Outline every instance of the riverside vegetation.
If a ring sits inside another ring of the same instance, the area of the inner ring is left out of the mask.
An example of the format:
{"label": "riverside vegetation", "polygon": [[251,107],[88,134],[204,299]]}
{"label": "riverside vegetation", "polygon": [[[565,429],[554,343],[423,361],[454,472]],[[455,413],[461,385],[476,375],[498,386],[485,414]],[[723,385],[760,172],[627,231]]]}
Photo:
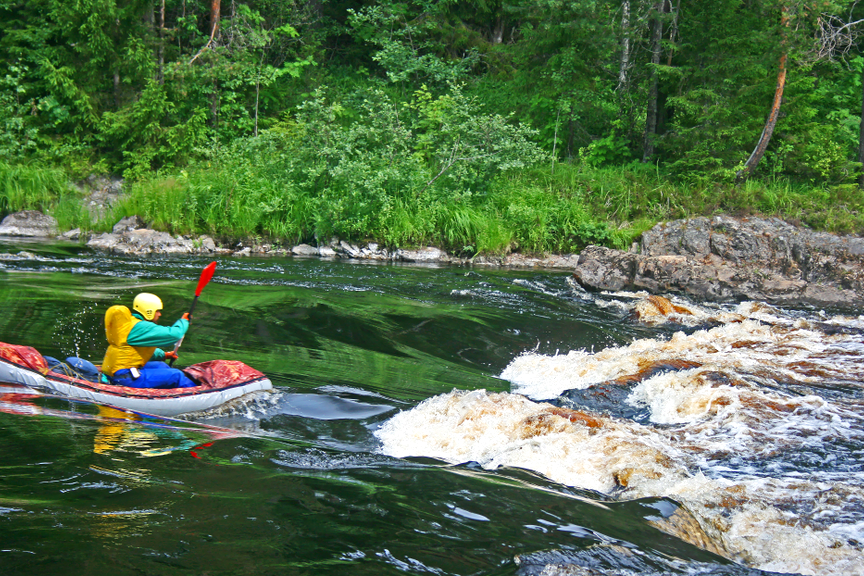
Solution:
{"label": "riverside vegetation", "polygon": [[[265,2],[87,0],[74,6],[54,0],[0,3],[0,216],[28,208],[53,214],[61,228],[106,231],[121,217],[138,214],[152,227],[173,233],[316,243],[334,237],[398,247],[433,243],[456,254],[574,252],[591,243],[624,249],[658,221],[719,213],[773,215],[832,232],[861,233],[864,228],[859,132],[863,61],[857,35],[864,12],[857,2],[718,1],[472,0]],[[93,173],[123,175],[127,192],[108,212],[96,217],[81,203],[85,193],[68,185]]]}

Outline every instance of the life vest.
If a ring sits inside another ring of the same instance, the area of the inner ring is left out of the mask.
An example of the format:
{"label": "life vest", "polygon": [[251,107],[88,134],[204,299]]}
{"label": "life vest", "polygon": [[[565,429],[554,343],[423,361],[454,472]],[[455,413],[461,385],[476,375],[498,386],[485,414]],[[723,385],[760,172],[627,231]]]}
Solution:
{"label": "life vest", "polygon": [[116,305],[109,308],[105,316],[105,323],[106,337],[109,343],[102,365],[102,372],[112,377],[116,371],[133,367],[141,367],[149,361],[157,347],[138,347],[132,346],[127,343],[128,336],[133,327],[141,320],[132,316],[130,311],[126,306]]}

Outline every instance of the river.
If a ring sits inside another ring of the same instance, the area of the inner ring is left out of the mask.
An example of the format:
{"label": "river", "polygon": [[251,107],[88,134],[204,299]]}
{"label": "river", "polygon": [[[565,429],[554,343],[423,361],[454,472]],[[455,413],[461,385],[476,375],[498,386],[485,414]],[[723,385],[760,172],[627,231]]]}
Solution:
{"label": "river", "polygon": [[[864,318],[856,312],[774,308],[758,301],[718,305],[630,293],[589,294],[563,272],[402,265],[308,259],[219,257],[215,276],[202,293],[177,366],[218,358],[241,360],[268,375],[276,387],[215,411],[172,419],[135,414],[0,385],[0,574],[60,574],[254,574],[655,575],[664,574],[864,574]],[[143,291],[156,292],[165,302],[163,321],[176,319],[189,307],[201,269],[210,261],[191,257],[109,257],[76,245],[0,242],[0,342],[31,345],[47,356],[101,359],[104,349],[103,312]]]}

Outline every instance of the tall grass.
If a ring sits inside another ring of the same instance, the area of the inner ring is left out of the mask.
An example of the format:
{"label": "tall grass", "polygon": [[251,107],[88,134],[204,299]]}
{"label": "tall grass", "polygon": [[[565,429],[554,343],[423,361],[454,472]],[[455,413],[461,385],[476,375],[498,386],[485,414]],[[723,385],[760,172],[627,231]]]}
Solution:
{"label": "tall grass", "polygon": [[[63,171],[40,166],[0,164],[0,210],[7,212],[33,208],[56,216],[61,229],[107,229],[122,217],[137,214],[152,227],[176,234],[209,234],[223,238],[260,238],[286,244],[327,242],[333,234],[355,242],[374,241],[391,248],[433,244],[463,255],[519,251],[527,253],[575,253],[590,243],[625,248],[657,222],[679,218],[720,214],[774,216],[825,231],[864,234],[864,193],[854,185],[815,187],[783,180],[761,181],[753,179],[741,185],[704,181],[682,182],[663,177],[656,169],[639,166],[597,168],[579,164],[557,164],[554,173],[547,169],[529,169],[508,172],[491,182],[482,193],[448,193],[446,187],[431,195],[402,190],[385,192],[339,183],[339,187],[311,188],[297,183],[294,173],[279,169],[278,162],[223,159],[211,166],[204,161],[176,174],[157,175],[133,184],[128,195],[100,222],[93,222],[79,195],[70,189]],[[376,210],[358,219],[349,206],[374,205],[364,194],[373,194]]]}
{"label": "tall grass", "polygon": [[59,229],[64,231],[78,228],[88,231],[94,229],[95,223],[92,219],[88,209],[77,194],[68,193],[62,195],[55,203],[50,212],[57,221]]}
{"label": "tall grass", "polygon": [[437,194],[434,198],[400,195],[385,201],[382,211],[359,226],[349,210],[340,211],[331,205],[342,195],[352,195],[351,202],[364,202],[356,190],[331,190],[319,197],[271,169],[262,175],[251,167],[222,164],[218,169],[201,166],[177,176],[155,178],[135,185],[125,211],[143,216],[152,226],[176,233],[208,233],[223,237],[259,237],[288,243],[328,241],[332,233],[353,241],[374,241],[392,248],[432,243],[459,254],[523,252],[530,253],[566,253],[578,251],[592,243],[625,249],[656,223],[672,219],[720,214],[774,216],[835,232],[864,232],[864,197],[855,187],[817,188],[785,181],[766,182],[751,180],[738,187],[727,183],[674,181],[643,167],[596,168],[585,165],[557,164],[554,174],[547,170],[522,170],[497,179],[486,194],[473,196]]}
{"label": "tall grass", "polygon": [[[739,185],[732,182],[719,182],[705,179],[675,180],[642,165],[596,168],[583,164],[557,165],[554,176],[535,171],[520,173],[521,182],[513,186],[538,185],[564,196],[581,196],[595,219],[604,221],[618,230],[632,229],[631,237],[637,237],[645,230],[657,222],[681,218],[727,214],[739,216],[770,216],[808,225],[815,229],[839,233],[864,233],[864,193],[855,184],[829,185],[816,185],[784,179],[763,180],[752,178]],[[628,235],[625,231],[619,241]]]}
{"label": "tall grass", "polygon": [[69,192],[69,181],[64,171],[58,168],[44,166],[37,164],[10,164],[0,161],[0,215],[28,209],[48,212],[53,208],[60,198]]}

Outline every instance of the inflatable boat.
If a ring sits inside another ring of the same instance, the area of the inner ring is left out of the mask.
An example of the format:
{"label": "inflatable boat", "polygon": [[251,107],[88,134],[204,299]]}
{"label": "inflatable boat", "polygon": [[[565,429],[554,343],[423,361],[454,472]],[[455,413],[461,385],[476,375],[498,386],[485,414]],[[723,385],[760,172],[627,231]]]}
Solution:
{"label": "inflatable boat", "polygon": [[132,411],[162,416],[174,416],[185,413],[209,410],[253,392],[271,390],[273,384],[264,374],[239,361],[214,360],[192,365],[181,370],[198,385],[192,388],[156,389],[143,389],[113,385],[102,381],[100,374],[84,369],[70,358],[64,363],[45,357],[32,347],[9,344],[0,342],[0,382],[23,385],[41,392],[59,395]]}

